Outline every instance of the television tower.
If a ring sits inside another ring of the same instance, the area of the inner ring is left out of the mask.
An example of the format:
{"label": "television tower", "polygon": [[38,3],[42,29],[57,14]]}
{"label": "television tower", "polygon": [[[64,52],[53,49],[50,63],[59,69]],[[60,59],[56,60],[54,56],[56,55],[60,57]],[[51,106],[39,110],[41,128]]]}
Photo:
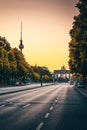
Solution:
{"label": "television tower", "polygon": [[21,23],[21,32],[20,41],[19,48],[21,51],[21,53],[24,47],[22,37],[22,21]]}

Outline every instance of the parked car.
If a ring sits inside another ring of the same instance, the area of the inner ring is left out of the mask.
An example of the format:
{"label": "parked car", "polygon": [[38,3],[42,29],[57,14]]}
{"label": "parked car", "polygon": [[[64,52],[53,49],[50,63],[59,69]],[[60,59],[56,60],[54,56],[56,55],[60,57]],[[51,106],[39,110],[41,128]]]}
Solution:
{"label": "parked car", "polygon": [[76,87],[77,86],[79,81],[77,80],[75,81],[74,82],[74,86]]}
{"label": "parked car", "polygon": [[19,82],[17,82],[16,81],[15,86],[19,86]]}
{"label": "parked car", "polygon": [[79,81],[77,84],[77,87],[80,88],[84,88],[85,86],[84,82],[83,81]]}
{"label": "parked car", "polygon": [[70,80],[70,85],[73,85],[74,84],[73,80]]}

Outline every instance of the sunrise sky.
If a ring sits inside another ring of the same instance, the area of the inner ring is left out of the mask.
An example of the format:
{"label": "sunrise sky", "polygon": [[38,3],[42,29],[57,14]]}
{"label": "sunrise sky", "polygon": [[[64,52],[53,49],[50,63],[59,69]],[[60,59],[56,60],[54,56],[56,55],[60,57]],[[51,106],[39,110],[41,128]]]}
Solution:
{"label": "sunrise sky", "polygon": [[6,37],[6,39],[10,42],[11,46],[12,47],[16,47],[18,48],[20,40],[20,25],[22,20],[23,26],[23,40],[24,48],[23,53],[25,57],[29,64],[33,65],[37,64],[39,66],[46,66],[52,71],[55,69],[60,69],[64,64],[68,69],[68,54],[69,56],[68,48],[68,44],[70,40],[69,32],[72,27],[73,19],[74,16],[78,14],[78,10],[74,7],[78,1],[79,0],[0,0],[0,34],[2,37]]}

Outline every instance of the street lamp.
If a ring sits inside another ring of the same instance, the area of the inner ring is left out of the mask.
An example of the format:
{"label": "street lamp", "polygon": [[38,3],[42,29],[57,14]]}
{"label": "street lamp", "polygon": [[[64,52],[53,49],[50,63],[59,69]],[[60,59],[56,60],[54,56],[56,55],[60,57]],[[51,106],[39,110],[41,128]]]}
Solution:
{"label": "street lamp", "polygon": [[43,76],[42,74],[40,79],[41,83],[41,87],[42,86],[43,80]]}

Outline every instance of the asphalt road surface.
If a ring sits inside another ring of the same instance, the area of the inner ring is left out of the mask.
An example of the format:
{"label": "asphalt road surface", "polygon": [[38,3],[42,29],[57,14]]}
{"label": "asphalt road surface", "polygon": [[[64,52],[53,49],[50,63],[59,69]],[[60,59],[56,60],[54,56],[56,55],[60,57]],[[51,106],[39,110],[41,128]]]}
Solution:
{"label": "asphalt road surface", "polygon": [[87,130],[87,98],[84,96],[72,86],[66,83],[61,83],[63,84],[58,84],[44,87],[38,88],[33,89],[19,92],[10,94],[1,95],[0,98],[0,130]]}

